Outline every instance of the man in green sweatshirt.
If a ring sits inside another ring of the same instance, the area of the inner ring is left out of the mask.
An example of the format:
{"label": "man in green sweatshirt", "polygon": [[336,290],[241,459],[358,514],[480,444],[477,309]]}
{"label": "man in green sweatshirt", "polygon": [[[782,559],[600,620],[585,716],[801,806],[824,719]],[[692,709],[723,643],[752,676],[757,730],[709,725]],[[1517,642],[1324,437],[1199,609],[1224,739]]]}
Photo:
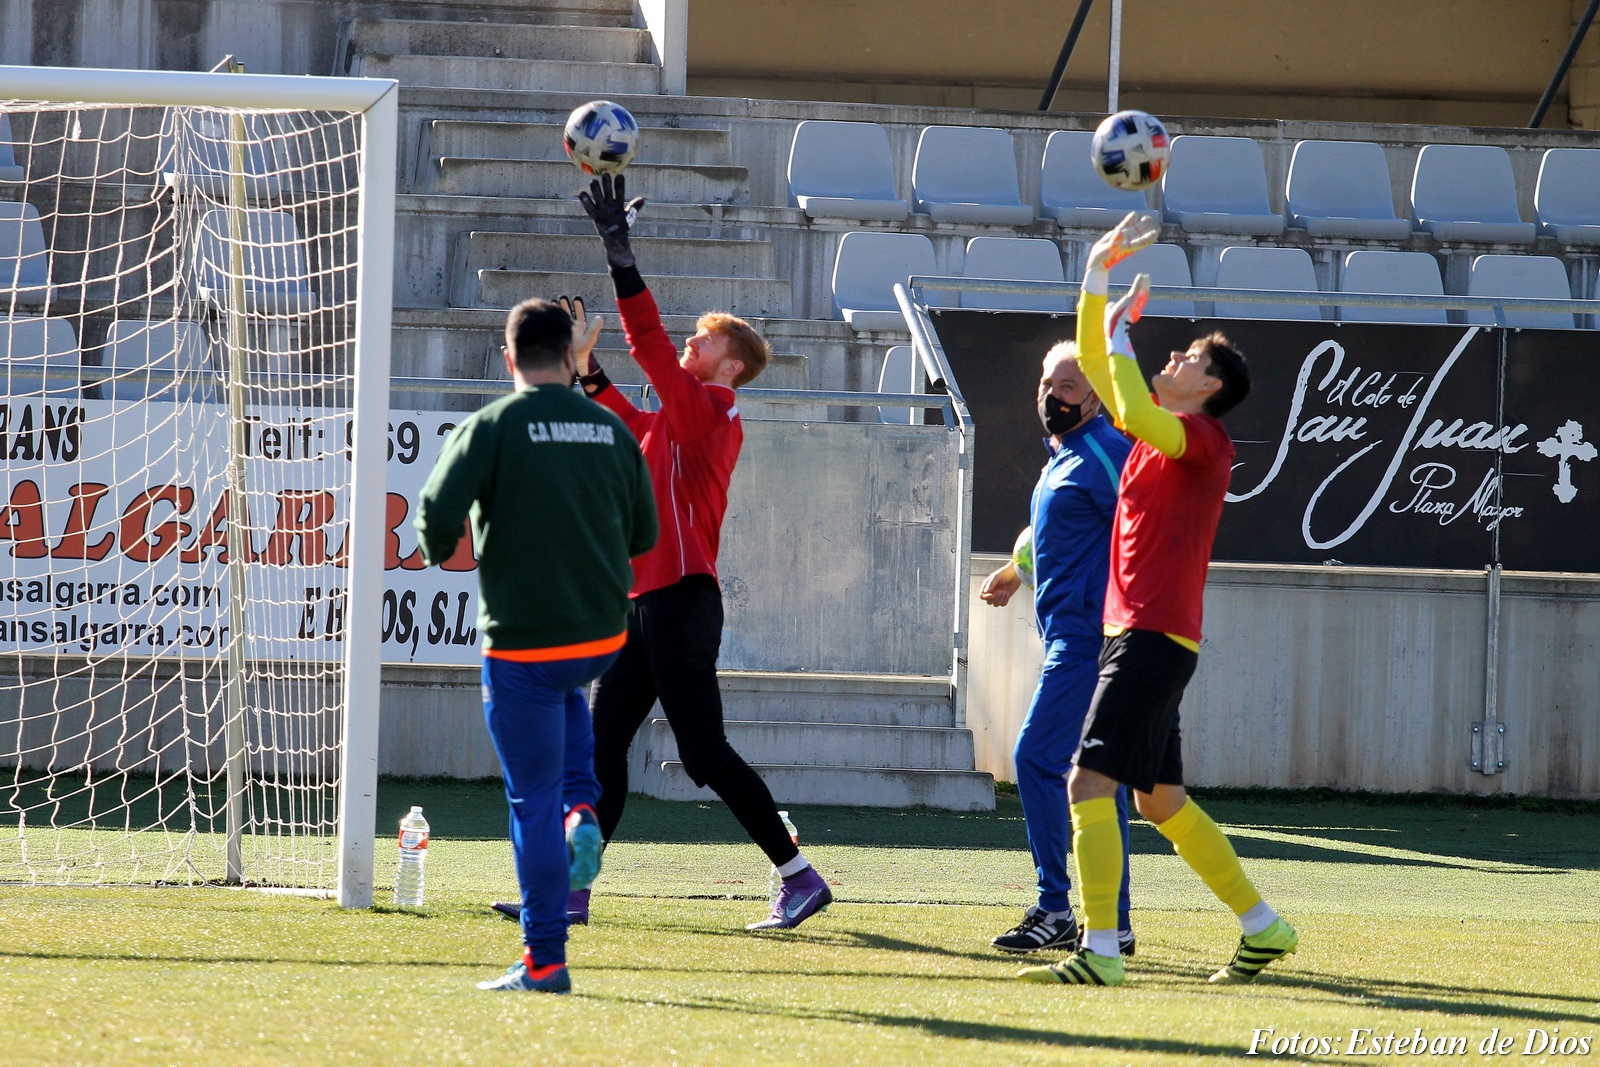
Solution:
{"label": "man in green sweatshirt", "polygon": [[582,688],[609,667],[626,640],[633,558],[652,548],[659,533],[649,472],[638,444],[618,417],[574,391],[572,319],[560,305],[529,299],[512,310],[507,320],[505,357],[517,390],[468,418],[453,431],[421,495],[415,522],[425,562],[433,566],[451,557],[470,514],[479,567],[479,630],[483,635],[483,697],[487,724],[502,765],[522,901],[523,958],[499,978],[479,983],[478,989],[566,992],[571,989],[565,958],[568,889],[586,887],[599,871],[602,840],[594,808],[600,790],[593,768],[592,720]]}

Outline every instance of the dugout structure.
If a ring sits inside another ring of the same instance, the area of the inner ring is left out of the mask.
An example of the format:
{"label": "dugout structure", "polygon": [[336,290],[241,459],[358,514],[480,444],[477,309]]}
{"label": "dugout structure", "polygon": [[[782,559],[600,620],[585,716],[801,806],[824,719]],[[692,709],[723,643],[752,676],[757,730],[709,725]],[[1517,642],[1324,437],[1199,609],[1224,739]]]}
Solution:
{"label": "dugout structure", "polygon": [[4,372],[0,585],[0,881],[55,884],[241,884],[335,893],[347,908],[372,904],[380,639],[377,613],[357,607],[381,602],[398,90],[390,80],[0,67],[0,136],[12,167],[0,174],[0,372]]}

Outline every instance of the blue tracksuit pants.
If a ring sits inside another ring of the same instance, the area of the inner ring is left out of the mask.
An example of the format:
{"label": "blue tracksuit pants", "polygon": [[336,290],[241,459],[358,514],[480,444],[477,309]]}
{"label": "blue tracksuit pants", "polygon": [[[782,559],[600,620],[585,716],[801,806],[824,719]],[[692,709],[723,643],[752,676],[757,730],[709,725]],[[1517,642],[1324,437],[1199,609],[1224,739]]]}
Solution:
{"label": "blue tracksuit pants", "polygon": [[538,966],[565,962],[569,865],[564,826],[565,811],[580,804],[595,805],[601,790],[593,768],[594,738],[591,717],[583,687],[603,673],[617,655],[608,655],[531,663],[484,657],[482,675],[483,702],[488,729],[501,763],[510,811],[510,831],[522,900],[521,918],[524,940]]}
{"label": "blue tracksuit pants", "polygon": [[[1100,638],[1054,640],[1047,645],[1045,663],[1033,700],[1015,746],[1014,758],[1030,849],[1036,865],[1039,908],[1061,913],[1069,908],[1068,892],[1071,884],[1066,859],[1070,846],[1072,830],[1065,778],[1069,774],[1099,673]],[[1129,929],[1129,893],[1127,789],[1120,788],[1116,800],[1124,847],[1124,865],[1119,901],[1119,929]]]}

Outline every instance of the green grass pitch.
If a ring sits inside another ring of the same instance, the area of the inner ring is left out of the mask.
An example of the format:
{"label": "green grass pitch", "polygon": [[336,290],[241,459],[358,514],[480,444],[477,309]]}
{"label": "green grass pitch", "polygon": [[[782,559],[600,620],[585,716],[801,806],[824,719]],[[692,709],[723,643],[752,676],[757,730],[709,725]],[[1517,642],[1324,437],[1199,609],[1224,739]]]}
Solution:
{"label": "green grass pitch", "polygon": [[[1340,1052],[1279,1058],[1334,1063],[1482,1062],[1478,1047],[1497,1026],[1516,1046],[1491,1062],[1600,1063],[1600,814],[1591,806],[1538,811],[1417,801],[1376,803],[1313,797],[1207,796],[1206,806],[1232,833],[1251,876],[1302,932],[1301,951],[1248,988],[1209,987],[1204,976],[1229,957],[1238,928],[1148,825],[1135,824],[1132,859],[1139,953],[1121,990],[1038,987],[1014,981],[1018,960],[989,950],[987,940],[1013,923],[1032,891],[1018,802],[1005,796],[994,814],[796,808],[803,848],[833,883],[837,904],[795,932],[752,937],[741,927],[764,913],[768,866],[721,806],[634,800],[596,890],[593,926],[573,930],[573,997],[477,993],[471,983],[499,972],[518,954],[517,929],[485,908],[515,892],[502,798],[495,783],[385,782],[379,825],[392,825],[410,802],[424,804],[433,827],[427,908],[346,913],[323,901],[220,889],[0,888],[0,1062],[10,1064],[418,1064],[1033,1064],[1186,1064],[1243,1057],[1256,1030],[1272,1029],[1254,1062],[1269,1061],[1272,1037],[1332,1036]],[[1352,1027],[1383,1037],[1467,1038],[1466,1055],[1348,1054]],[[1589,1055],[1521,1055],[1531,1029],[1592,1040]],[[393,873],[393,843],[380,844],[380,883]]]}

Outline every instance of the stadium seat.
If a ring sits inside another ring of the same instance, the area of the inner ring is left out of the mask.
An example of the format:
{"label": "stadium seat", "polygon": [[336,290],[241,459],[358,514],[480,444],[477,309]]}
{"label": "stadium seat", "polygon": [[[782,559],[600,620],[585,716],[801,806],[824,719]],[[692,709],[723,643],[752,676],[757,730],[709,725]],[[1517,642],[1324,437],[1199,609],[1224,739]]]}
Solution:
{"label": "stadium seat", "polygon": [[1441,242],[1463,241],[1526,244],[1532,242],[1537,232],[1534,224],[1521,221],[1510,157],[1503,147],[1487,145],[1426,145],[1419,153],[1411,190],[1411,216],[1417,228],[1430,232]]}
{"label": "stadium seat", "polygon": [[[914,352],[910,346],[900,345],[889,348],[885,354],[877,390],[881,393],[909,393],[913,391],[914,363]],[[883,407],[877,408],[879,422],[889,424],[911,424],[915,422],[914,414],[917,409]]]}
{"label": "stadium seat", "polygon": [[[1055,282],[1065,282],[1065,276],[1059,249],[1053,241],[1033,238],[974,237],[966,245],[963,273],[965,277]],[[961,307],[991,310],[1017,310],[1065,313],[1069,310],[1066,295],[961,292],[959,300]]]}
{"label": "stadium seat", "polygon": [[1540,231],[1569,246],[1600,246],[1600,149],[1550,149],[1542,159],[1535,195],[1535,209]]}
{"label": "stadium seat", "polygon": [[938,275],[932,242],[925,235],[888,232],[856,231],[845,234],[840,241],[832,278],[833,303],[854,330],[905,330],[905,323],[893,293],[894,283],[904,283],[912,275]]}
{"label": "stadium seat", "polygon": [[1180,225],[1187,231],[1250,235],[1278,235],[1285,229],[1284,219],[1270,207],[1263,156],[1259,145],[1252,138],[1182,135],[1172,140],[1170,161],[1162,182],[1164,218]]}
{"label": "stadium seat", "polygon": [[[1565,265],[1558,258],[1546,256],[1504,255],[1479,255],[1472,261],[1468,284],[1468,296],[1520,297],[1569,300],[1572,296]],[[1505,325],[1516,328],[1574,329],[1574,315],[1567,313],[1546,313],[1505,310]],[[1467,311],[1467,322],[1482,325],[1495,325],[1493,311]]]}
{"label": "stadium seat", "polygon": [[[1153,286],[1192,286],[1192,277],[1187,257],[1182,247],[1168,244],[1153,244],[1114,266],[1110,272],[1111,285],[1129,285],[1138,273],[1149,273]],[[1196,317],[1193,301],[1182,300],[1150,299],[1144,314],[1160,316]]]}
{"label": "stadium seat", "polygon": [[1055,218],[1062,227],[1108,229],[1130,211],[1149,212],[1144,194],[1115,189],[1106,183],[1095,170],[1091,162],[1090,147],[1094,135],[1088,131],[1055,131],[1047,139],[1040,175],[1040,199],[1044,215]]}
{"label": "stadium seat", "polygon": [[902,221],[909,215],[909,203],[896,197],[893,166],[887,134],[878,123],[806,120],[797,125],[787,169],[791,196],[806,216],[871,220]]}
{"label": "stadium seat", "polygon": [[[1368,250],[1350,252],[1345,259],[1339,287],[1341,292],[1379,294],[1443,296],[1443,288],[1438,263],[1429,253]],[[1341,307],[1337,316],[1343,322],[1447,323],[1446,310],[1366,307]]]}
{"label": "stadium seat", "polygon": [[0,111],[0,182],[19,182],[25,179],[25,170],[16,164],[11,127],[8,115]]}
{"label": "stadium seat", "polygon": [[[101,388],[102,399],[136,400],[220,402],[221,394],[216,382],[212,381],[207,357],[208,343],[202,326],[197,322],[165,320],[118,320],[109,325],[103,363],[119,373],[118,381]],[[144,374],[130,372],[151,371],[179,375],[180,381],[152,381]]]}
{"label": "stadium seat", "polygon": [[1003,129],[979,127],[929,126],[920,135],[913,171],[913,195],[916,211],[930,216],[934,221],[1026,226],[1034,221],[1033,207],[1020,203],[1018,175],[1011,134]]}
{"label": "stadium seat", "polygon": [[[309,285],[304,245],[295,220],[289,213],[245,208],[244,279],[246,312],[252,314],[300,314],[316,310],[317,300]],[[194,270],[201,297],[216,307],[226,307],[231,289],[229,209],[211,209],[201,219]]]}
{"label": "stadium seat", "polygon": [[[215,112],[181,108],[167,109],[158,148],[159,166],[164,182],[180,194],[195,194],[224,202],[232,196],[231,143],[234,137],[231,116]],[[286,161],[278,158],[283,147],[282,140],[273,136],[268,115],[243,115],[245,137],[243,155],[246,198],[255,200],[275,198],[281,191],[279,175]]]}
{"label": "stadium seat", "polygon": [[53,294],[50,279],[50,260],[39,212],[32,204],[15,202],[0,202],[0,309],[19,303],[24,304],[45,304]]}
{"label": "stadium seat", "polygon": [[[1224,249],[1220,255],[1215,287],[1220,288],[1315,291],[1319,288],[1312,259],[1305,249],[1238,246]],[[1214,314],[1221,318],[1312,320],[1321,318],[1320,306],[1310,305],[1217,302]]]}
{"label": "stadium seat", "polygon": [[1383,149],[1374,142],[1328,141],[1300,141],[1294,149],[1286,185],[1286,196],[1290,225],[1306,229],[1312,236],[1390,240],[1404,239],[1410,232],[1410,220],[1395,217],[1389,174]]}
{"label": "stadium seat", "polygon": [[0,318],[0,368],[7,394],[15,397],[29,394],[56,397],[80,398],[80,383],[69,380],[45,380],[43,371],[67,370],[78,372],[81,367],[81,356],[76,335],[71,322],[65,319],[24,316]]}

